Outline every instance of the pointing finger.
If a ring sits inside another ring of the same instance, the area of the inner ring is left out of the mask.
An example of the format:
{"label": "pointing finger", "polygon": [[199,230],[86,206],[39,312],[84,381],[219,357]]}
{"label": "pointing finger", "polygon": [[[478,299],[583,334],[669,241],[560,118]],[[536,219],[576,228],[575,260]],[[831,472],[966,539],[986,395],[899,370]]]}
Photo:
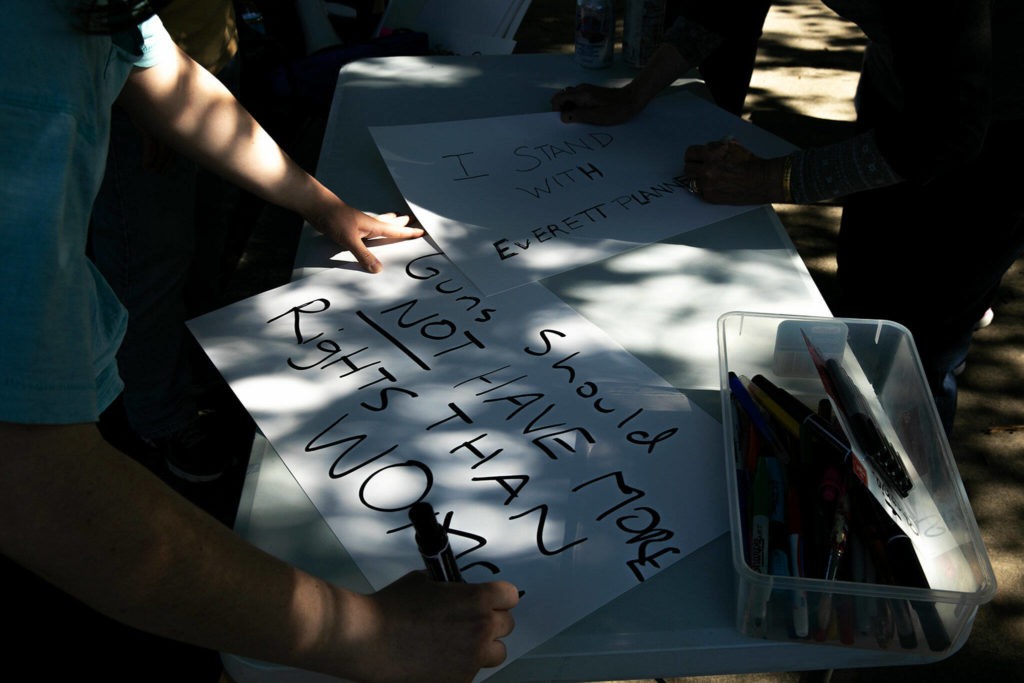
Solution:
{"label": "pointing finger", "polygon": [[361,266],[368,272],[374,274],[381,272],[383,265],[363,243],[360,241],[350,247],[351,252]]}

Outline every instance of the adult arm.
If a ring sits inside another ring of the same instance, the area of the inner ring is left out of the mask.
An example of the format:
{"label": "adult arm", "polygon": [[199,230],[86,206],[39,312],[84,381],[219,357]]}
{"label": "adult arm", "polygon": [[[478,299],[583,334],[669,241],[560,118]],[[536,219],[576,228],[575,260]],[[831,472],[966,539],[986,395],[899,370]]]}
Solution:
{"label": "adult arm", "polygon": [[643,110],[655,96],[674,81],[688,72],[691,67],[690,63],[674,45],[664,42],[657,49],[648,63],[627,85],[620,87],[602,87],[586,83],[561,90],[553,96],[551,102],[553,110],[560,112],[561,121],[568,123],[582,123],[598,125],[615,125],[627,121]]}
{"label": "adult arm", "polygon": [[104,442],[94,424],[32,425],[0,423],[0,551],[99,611],[140,629],[212,648],[358,680],[469,680],[481,666],[494,666],[505,659],[504,645],[498,639],[513,630],[509,610],[518,600],[515,588],[508,583],[446,584],[430,582],[421,574],[409,575],[374,595],[364,596],[326,583],[254,548],[170,490],[147,471]]}
{"label": "adult arm", "polygon": [[218,80],[176,47],[170,56],[150,67],[133,70],[118,100],[140,126],[173,148],[264,199],[300,214],[316,228],[353,253],[360,264],[369,272],[379,272],[382,266],[362,241],[378,237],[407,238],[423,235],[423,230],[406,226],[409,218],[387,214],[374,218],[346,204],[295,163]]}
{"label": "adult arm", "polygon": [[675,21],[648,62],[627,85],[615,89],[585,84],[564,89],[555,95],[551,101],[553,109],[561,112],[562,121],[607,125],[622,123],[636,115],[662,90],[697,66],[730,36],[750,29],[753,23],[757,24],[753,29],[759,34],[761,17],[752,3],[708,3],[703,1],[688,3],[683,9],[684,15]]}

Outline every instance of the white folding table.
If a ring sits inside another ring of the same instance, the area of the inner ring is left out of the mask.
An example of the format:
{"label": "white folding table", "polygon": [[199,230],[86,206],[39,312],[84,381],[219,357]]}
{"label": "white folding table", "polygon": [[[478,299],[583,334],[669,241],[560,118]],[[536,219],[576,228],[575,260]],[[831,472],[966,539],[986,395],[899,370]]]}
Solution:
{"label": "white folding table", "polygon": [[[811,315],[830,315],[826,305],[773,210],[762,206],[736,217],[548,279],[541,282],[713,416],[720,418],[715,320],[729,309]],[[734,629],[735,581],[727,533],[596,611],[498,672],[491,681],[628,679],[730,673],[901,665],[935,661],[920,655],[813,644],[766,641],[742,636]],[[548,111],[550,97],[564,87],[582,82],[622,84],[635,72],[620,64],[599,72],[578,68],[571,55],[505,55],[470,57],[394,57],[363,60],[346,66],[340,73],[318,167],[318,178],[352,205],[369,212],[404,211],[404,203],[366,127],[430,122]],[[370,591],[369,585],[267,441],[257,436],[236,522],[236,531],[256,545],[312,573],[355,590]],[[322,676],[224,655],[226,669],[239,682],[328,680]],[[295,277],[307,276],[323,268],[352,266],[333,258],[338,248],[306,226],[297,254]],[[671,87],[704,90],[699,81],[680,80]],[[386,268],[379,278],[388,278],[388,246],[377,251]]]}

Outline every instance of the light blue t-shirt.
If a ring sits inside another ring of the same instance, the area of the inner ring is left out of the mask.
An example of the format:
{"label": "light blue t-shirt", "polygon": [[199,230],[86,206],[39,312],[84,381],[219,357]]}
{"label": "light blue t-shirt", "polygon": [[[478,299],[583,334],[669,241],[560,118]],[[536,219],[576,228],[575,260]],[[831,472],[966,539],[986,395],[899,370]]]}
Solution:
{"label": "light blue t-shirt", "polygon": [[42,424],[62,424],[94,421],[122,389],[114,358],[127,324],[127,313],[85,254],[89,215],[105,169],[111,107],[133,66],[151,66],[176,48],[156,17],[136,30],[112,37],[84,35],[73,28],[66,0],[0,0],[0,175],[0,300],[3,306],[0,327],[0,421]]}

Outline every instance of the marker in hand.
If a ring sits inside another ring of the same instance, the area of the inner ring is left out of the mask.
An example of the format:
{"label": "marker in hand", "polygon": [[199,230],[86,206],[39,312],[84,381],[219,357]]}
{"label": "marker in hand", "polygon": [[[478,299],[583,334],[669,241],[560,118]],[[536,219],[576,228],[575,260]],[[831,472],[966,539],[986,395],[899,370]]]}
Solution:
{"label": "marker in hand", "polygon": [[409,517],[415,530],[415,537],[419,550],[431,579],[438,581],[456,582],[462,579],[449,543],[446,531],[436,520],[432,506],[424,501],[413,505],[409,511]]}

